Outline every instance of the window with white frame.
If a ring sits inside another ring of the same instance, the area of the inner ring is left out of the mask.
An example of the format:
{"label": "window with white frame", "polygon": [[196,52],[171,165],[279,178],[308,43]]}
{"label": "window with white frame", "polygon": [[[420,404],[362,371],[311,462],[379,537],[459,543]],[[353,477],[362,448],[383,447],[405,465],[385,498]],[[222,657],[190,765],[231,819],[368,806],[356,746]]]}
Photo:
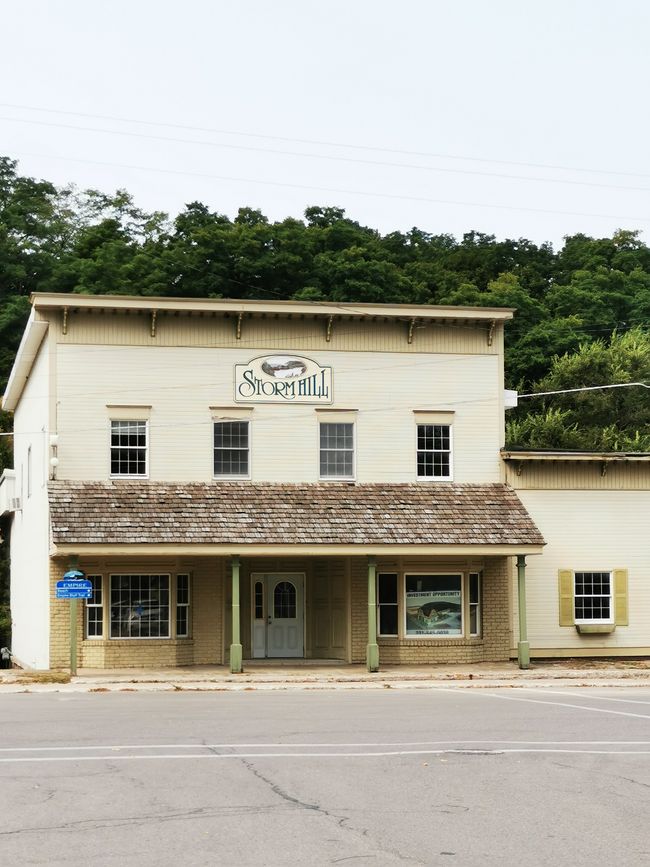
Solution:
{"label": "window with white frame", "polygon": [[111,476],[124,477],[147,476],[147,456],[148,422],[143,420],[111,420],[110,469]]}
{"label": "window with white frame", "polygon": [[574,572],[574,591],[575,623],[613,623],[612,584],[612,575],[610,571],[604,572]]}
{"label": "window with white frame", "polygon": [[343,422],[320,422],[320,479],[354,479],[354,423]]}
{"label": "window with white frame", "polygon": [[189,637],[189,617],[190,595],[190,578],[189,574],[178,574],[176,580],[176,637]]}
{"label": "window with white frame", "polygon": [[170,603],[169,592],[170,576],[166,574],[112,574],[110,578],[110,638],[170,638]]}
{"label": "window with white frame", "polygon": [[481,573],[477,572],[469,573],[468,579],[469,613],[469,635],[475,637],[481,635]]}
{"label": "window with white frame", "polygon": [[86,638],[103,638],[103,581],[101,575],[88,575],[87,578],[92,584],[92,596],[86,600],[85,611],[85,632]]}
{"label": "window with white frame", "polygon": [[378,636],[398,636],[398,575],[394,573],[377,573],[377,607],[378,611],[377,628]]}
{"label": "window with white frame", "polygon": [[462,590],[463,578],[462,574],[405,574],[405,637],[442,636],[463,636],[462,600]]}
{"label": "window with white frame", "polygon": [[249,421],[226,421],[214,423],[214,477],[248,477],[250,464],[249,457]]}
{"label": "window with white frame", "polygon": [[452,476],[452,429],[450,424],[417,424],[417,479],[450,480]]}

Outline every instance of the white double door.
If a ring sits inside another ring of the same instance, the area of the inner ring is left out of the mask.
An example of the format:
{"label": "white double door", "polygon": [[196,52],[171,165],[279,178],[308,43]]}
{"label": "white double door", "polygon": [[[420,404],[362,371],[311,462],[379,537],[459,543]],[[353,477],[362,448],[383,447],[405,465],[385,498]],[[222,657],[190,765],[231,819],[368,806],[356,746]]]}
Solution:
{"label": "white double door", "polygon": [[304,656],[304,590],[305,578],[303,573],[278,573],[266,574],[254,573],[251,577],[252,629],[252,649],[254,658],[300,658]]}

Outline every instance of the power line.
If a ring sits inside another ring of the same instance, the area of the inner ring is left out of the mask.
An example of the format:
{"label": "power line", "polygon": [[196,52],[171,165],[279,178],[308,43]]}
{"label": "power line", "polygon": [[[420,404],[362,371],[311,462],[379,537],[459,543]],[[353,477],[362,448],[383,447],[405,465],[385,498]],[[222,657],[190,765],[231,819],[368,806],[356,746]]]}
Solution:
{"label": "power line", "polygon": [[527,175],[516,175],[475,170],[461,169],[355,158],[342,156],[273,149],[243,145],[193,139],[164,136],[94,127],[58,123],[28,119],[0,116],[0,120],[18,123],[105,134],[167,142],[177,144],[188,144],[232,150],[311,159],[317,159],[379,167],[397,168],[449,174],[454,174],[541,183],[561,184],[638,192],[650,192],[650,187],[636,187],[577,180],[539,177]]}
{"label": "power line", "polygon": [[421,157],[514,166],[532,168],[557,170],[588,174],[602,174],[616,176],[638,177],[650,179],[650,174],[646,173],[589,168],[556,164],[514,161],[445,153],[409,150],[314,139],[308,139],[247,132],[158,121],[148,121],[140,119],[31,106],[0,102],[0,107],[53,114],[137,124],[150,127],[164,127],[198,132],[321,146]]}
{"label": "power line", "polygon": [[641,387],[650,389],[650,384],[639,382],[634,382],[630,383],[624,383],[586,387],[582,387],[555,391],[533,393],[527,394],[519,394],[517,398],[528,398],[561,394],[599,390],[605,389],[616,388]]}
{"label": "power line", "polygon": [[178,176],[286,188],[306,191],[361,196],[401,201],[412,201],[430,204],[447,205],[497,210],[519,211],[558,216],[583,217],[593,219],[622,220],[638,223],[650,223],[650,217],[615,214],[604,214],[589,212],[569,211],[456,200],[439,199],[427,197],[358,190],[274,181],[262,179],[194,172],[172,169],[166,169],[137,165],[37,153],[24,151],[21,156],[58,160],[68,162],[148,172]]}

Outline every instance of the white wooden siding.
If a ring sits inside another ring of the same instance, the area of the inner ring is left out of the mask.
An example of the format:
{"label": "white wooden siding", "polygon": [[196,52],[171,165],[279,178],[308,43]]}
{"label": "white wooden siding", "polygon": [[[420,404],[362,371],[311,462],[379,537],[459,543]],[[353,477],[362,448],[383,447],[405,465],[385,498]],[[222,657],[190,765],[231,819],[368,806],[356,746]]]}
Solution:
{"label": "white wooden siding", "polygon": [[[50,375],[49,364],[49,345],[47,337],[42,344],[14,415],[14,465],[16,473],[15,493],[21,500],[21,509],[13,514],[11,529],[11,580],[10,601],[13,625],[12,636],[12,651],[17,662],[29,668],[47,669],[49,665],[49,514],[46,489],[49,469],[49,441],[48,426]],[[31,496],[28,496],[27,481],[28,452],[31,452]]]}
{"label": "white wooden siding", "polygon": [[[269,348],[160,347],[65,344],[58,346],[57,359],[59,455],[59,479],[108,479],[110,404],[151,406],[149,421],[150,440],[149,479],[163,481],[209,481],[212,477],[212,407],[233,405],[233,366],[265,353]],[[498,355],[354,352],[310,351],[310,359],[333,368],[333,408],[356,409],[356,479],[362,482],[407,482],[416,481],[415,409],[450,409],[454,411],[454,480],[460,482],[499,482],[501,473],[502,417]],[[256,404],[251,414],[251,478],[260,482],[316,482],[319,476],[317,407],[312,405]],[[286,352],[298,351],[283,329]]]}
{"label": "white wooden siding", "polygon": [[[650,491],[592,491],[520,490],[519,496],[547,541],[543,555],[527,557],[526,578],[529,642],[532,650],[569,648],[584,651],[606,648],[632,647],[637,648],[650,647],[650,549],[648,539],[648,516],[650,512]],[[629,626],[617,626],[614,633],[603,635],[579,635],[574,627],[560,627],[558,604],[558,569],[570,569],[576,571],[606,571],[625,567],[629,572]]]}

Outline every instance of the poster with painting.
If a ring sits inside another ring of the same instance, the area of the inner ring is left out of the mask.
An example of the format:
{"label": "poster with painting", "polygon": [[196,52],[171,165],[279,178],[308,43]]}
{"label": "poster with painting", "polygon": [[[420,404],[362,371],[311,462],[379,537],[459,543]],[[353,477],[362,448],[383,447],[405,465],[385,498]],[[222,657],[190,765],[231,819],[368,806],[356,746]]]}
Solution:
{"label": "poster with painting", "polygon": [[413,636],[442,635],[462,635],[462,613],[461,592],[453,590],[442,590],[434,591],[426,590],[406,592],[406,634]]}

